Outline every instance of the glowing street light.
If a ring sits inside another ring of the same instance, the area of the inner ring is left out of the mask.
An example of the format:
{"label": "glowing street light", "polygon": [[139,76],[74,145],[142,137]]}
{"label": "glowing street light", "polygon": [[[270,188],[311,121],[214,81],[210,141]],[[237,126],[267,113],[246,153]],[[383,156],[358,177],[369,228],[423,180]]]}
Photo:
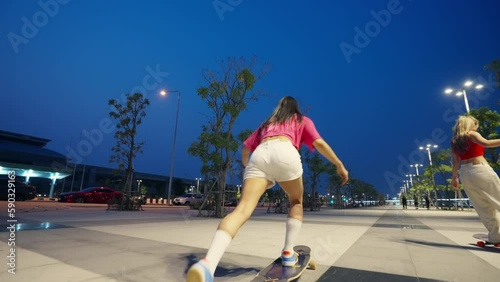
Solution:
{"label": "glowing street light", "polygon": [[416,171],[416,176],[419,176],[419,171],[418,167],[422,167],[424,165],[420,164],[411,164],[410,167],[415,167]]}
{"label": "glowing street light", "polygon": [[137,179],[136,181],[137,183],[137,188],[140,195],[141,190],[141,186],[142,180],[141,179]]}
{"label": "glowing street light", "polygon": [[171,195],[172,181],[174,166],[175,155],[176,139],[178,123],[178,119],[180,102],[180,91],[173,91],[161,90],[160,93],[162,96],[166,96],[169,93],[178,93],[178,97],[176,114],[175,129],[174,127],[173,144],[171,158],[170,174],[168,186],[167,197],[167,204],[171,206]]}
{"label": "glowing street light", "polygon": [[[460,96],[463,95],[467,113],[471,112],[470,111],[467,96],[466,89],[474,84],[475,83],[469,80],[464,83],[464,86],[458,89],[450,88],[445,89],[445,94],[450,94],[457,90],[456,95],[456,96]],[[476,84],[475,89],[479,89],[483,88],[483,85],[479,84]]]}
{"label": "glowing street light", "polygon": [[420,150],[427,150],[428,154],[428,155],[430,166],[432,166],[432,159],[431,154],[430,152],[431,148],[437,148],[438,146],[439,145],[435,145],[427,144],[426,147],[419,147]]}
{"label": "glowing street light", "polygon": [[412,188],[413,186],[413,177],[417,175],[408,174],[410,175],[407,175],[405,176],[410,178],[410,182]]}

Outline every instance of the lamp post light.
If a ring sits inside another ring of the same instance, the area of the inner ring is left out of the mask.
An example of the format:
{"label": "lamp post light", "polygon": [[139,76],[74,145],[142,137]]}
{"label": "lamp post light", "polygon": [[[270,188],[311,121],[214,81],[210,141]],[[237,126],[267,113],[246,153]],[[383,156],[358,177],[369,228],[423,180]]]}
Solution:
{"label": "lamp post light", "polygon": [[[439,145],[435,145],[427,144],[426,147],[419,147],[420,150],[427,150],[429,161],[430,166],[432,167],[432,159],[431,154],[430,152],[431,148],[437,148],[438,146]],[[432,177],[432,181],[434,188],[434,190],[436,185],[435,180],[434,173],[432,173]],[[437,191],[435,189],[435,200],[437,201]],[[432,168],[431,167],[431,172],[432,172]]]}
{"label": "lamp post light", "polygon": [[[469,80],[464,83],[464,86],[459,89],[449,88],[445,89],[445,94],[450,94],[455,91],[457,91],[455,96],[459,96],[463,95],[464,97],[464,101],[466,108],[467,113],[471,112],[470,111],[467,96],[466,92],[466,88],[470,87],[475,83]],[[481,84],[476,84],[475,87],[475,89],[479,89],[483,88],[483,85]]]}
{"label": "lamp post light", "polygon": [[419,176],[419,171],[418,167],[422,167],[424,165],[420,164],[411,164],[410,167],[415,167],[416,171],[416,176]]}
{"label": "lamp post light", "polygon": [[403,181],[405,189],[405,193],[411,188],[410,186],[410,182],[409,180],[405,180]]}
{"label": "lamp post light", "polygon": [[417,176],[415,175],[410,174],[405,176],[410,178],[410,183],[413,188],[413,181],[412,177]]}
{"label": "lamp post light", "polygon": [[137,179],[139,180],[135,180],[137,181],[137,186],[139,194],[141,192],[140,189],[140,188],[142,181],[141,179]]}
{"label": "lamp post light", "polygon": [[180,102],[180,91],[173,91],[161,90],[160,93],[162,96],[166,96],[169,93],[178,93],[177,107],[176,114],[175,126],[174,130],[173,141],[172,151],[171,158],[170,175],[168,184],[167,199],[167,204],[171,206],[171,196],[172,180],[174,168],[175,152],[176,143],[176,139],[178,123],[179,110]]}
{"label": "lamp post light", "polygon": [[427,144],[426,147],[419,147],[420,150],[427,150],[428,154],[428,155],[430,166],[432,166],[432,159],[431,154],[430,152],[431,148],[437,148],[438,146],[439,145],[435,145]]}
{"label": "lamp post light", "polygon": [[196,182],[197,180],[196,193],[199,193],[199,183],[201,179],[202,178],[195,178]]}

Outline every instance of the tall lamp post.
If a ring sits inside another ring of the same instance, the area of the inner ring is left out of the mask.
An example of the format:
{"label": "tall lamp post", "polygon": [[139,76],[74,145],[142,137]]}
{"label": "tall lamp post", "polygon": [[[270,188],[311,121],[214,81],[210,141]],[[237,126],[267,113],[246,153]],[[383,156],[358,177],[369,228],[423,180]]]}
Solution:
{"label": "tall lamp post", "polygon": [[416,176],[419,176],[419,171],[418,167],[422,167],[424,165],[420,164],[411,164],[410,167],[415,167],[416,171]]}
{"label": "tall lamp post", "polygon": [[[458,89],[450,88],[445,89],[445,91],[443,91],[447,94],[450,94],[455,91],[457,91],[455,96],[459,96],[463,95],[467,113],[471,112],[470,111],[467,96],[466,92],[466,88],[473,86],[474,82],[473,82],[469,80],[464,83],[464,86]],[[479,84],[475,84],[475,89],[479,89],[483,88],[483,85]]]}
{"label": "tall lamp post", "polygon": [[407,175],[405,176],[410,178],[410,183],[413,188],[413,178],[411,178],[417,175],[408,174],[410,175]]}
{"label": "tall lamp post", "polygon": [[137,181],[137,188],[140,196],[141,190],[141,188],[142,180],[140,179],[135,180]]}
{"label": "tall lamp post", "polygon": [[178,123],[179,110],[180,102],[180,91],[171,91],[161,90],[160,95],[165,96],[169,93],[178,93],[178,97],[176,114],[176,118],[174,131],[173,140],[173,144],[171,156],[170,176],[169,178],[167,200],[167,204],[171,206],[171,196],[172,180],[174,168],[175,153],[176,143],[176,139]]}
{"label": "tall lamp post", "polygon": [[421,146],[421,147],[418,148],[421,150],[427,150],[429,161],[430,166],[432,166],[432,162],[431,151],[430,153],[431,148],[437,148],[438,146],[439,145],[435,145],[427,144],[426,147]]}
{"label": "tall lamp post", "polygon": [[[437,148],[438,146],[439,145],[435,145],[427,144],[426,147],[419,147],[420,150],[426,150],[428,154],[429,162],[429,163],[432,168],[432,161],[431,152],[431,148]],[[434,185],[435,193],[435,199],[437,202],[437,191],[435,187],[436,185],[434,175],[432,172],[433,187]],[[467,107],[468,109],[468,106]],[[437,207],[437,204],[436,205]]]}
{"label": "tall lamp post", "polygon": [[408,180],[404,180],[403,183],[404,183],[405,193],[407,193],[407,191],[411,188],[410,185],[410,181]]}
{"label": "tall lamp post", "polygon": [[202,178],[195,178],[196,182],[197,180],[196,193],[199,193],[199,183],[201,179]]}

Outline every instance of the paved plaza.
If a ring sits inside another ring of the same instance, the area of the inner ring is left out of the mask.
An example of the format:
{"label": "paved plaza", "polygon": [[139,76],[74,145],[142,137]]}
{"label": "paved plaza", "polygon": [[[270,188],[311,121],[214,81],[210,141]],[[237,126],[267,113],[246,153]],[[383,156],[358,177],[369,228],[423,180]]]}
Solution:
{"label": "paved plaza", "polygon": [[[173,207],[146,205],[143,211],[107,211],[105,205],[70,204],[31,201],[17,204],[15,217],[19,226],[14,233],[8,227],[7,202],[0,202],[0,226],[0,252],[3,262],[0,271],[0,281],[80,282],[123,281],[128,282],[167,281],[184,281],[188,267],[204,255],[219,222],[217,218],[198,217],[197,212],[184,207]],[[500,281],[500,248],[477,248],[471,234],[486,232],[473,210],[466,211],[416,210],[411,207],[404,211],[398,206],[381,207],[334,210],[325,208],[320,211],[306,212],[303,226],[297,244],[305,244],[312,248],[312,254],[318,265],[318,270],[307,270],[298,281]],[[234,239],[223,258],[216,273],[215,281],[249,281],[279,255],[284,240],[285,214],[267,213],[267,208],[259,208]],[[10,274],[9,257],[11,252],[8,239],[15,235],[15,274]]]}

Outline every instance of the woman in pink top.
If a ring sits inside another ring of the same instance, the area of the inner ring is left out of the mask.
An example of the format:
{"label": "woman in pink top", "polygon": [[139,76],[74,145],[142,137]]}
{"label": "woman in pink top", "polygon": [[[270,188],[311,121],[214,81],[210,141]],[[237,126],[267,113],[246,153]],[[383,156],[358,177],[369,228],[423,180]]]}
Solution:
{"label": "woman in pink top", "polygon": [[453,163],[452,172],[452,186],[458,191],[459,179],[459,175],[464,188],[480,219],[488,231],[489,241],[493,243],[500,243],[500,180],[497,174],[490,166],[484,157],[484,147],[489,148],[495,148],[500,146],[500,139],[486,140],[481,134],[477,132],[478,126],[478,120],[472,116],[465,115],[458,118],[454,127],[454,134],[452,140]]}
{"label": "woman in pink top", "polygon": [[242,163],[245,168],[242,195],[239,203],[233,212],[226,216],[220,223],[205,257],[190,268],[187,274],[187,281],[213,281],[215,270],[227,247],[240,228],[250,217],[263,193],[277,182],[288,195],[290,203],[290,209],[286,224],[286,233],[284,246],[282,252],[282,263],[286,266],[293,266],[297,261],[297,256],[293,251],[294,243],[299,233],[303,217],[302,201],[303,197],[302,164],[298,150],[303,143],[312,151],[316,149],[336,167],[344,185],[348,180],[348,172],[342,163],[328,144],[321,138],[312,121],[301,113],[296,100],[292,97],[286,96],[281,99],[271,115],[244,143],[242,151]]}

